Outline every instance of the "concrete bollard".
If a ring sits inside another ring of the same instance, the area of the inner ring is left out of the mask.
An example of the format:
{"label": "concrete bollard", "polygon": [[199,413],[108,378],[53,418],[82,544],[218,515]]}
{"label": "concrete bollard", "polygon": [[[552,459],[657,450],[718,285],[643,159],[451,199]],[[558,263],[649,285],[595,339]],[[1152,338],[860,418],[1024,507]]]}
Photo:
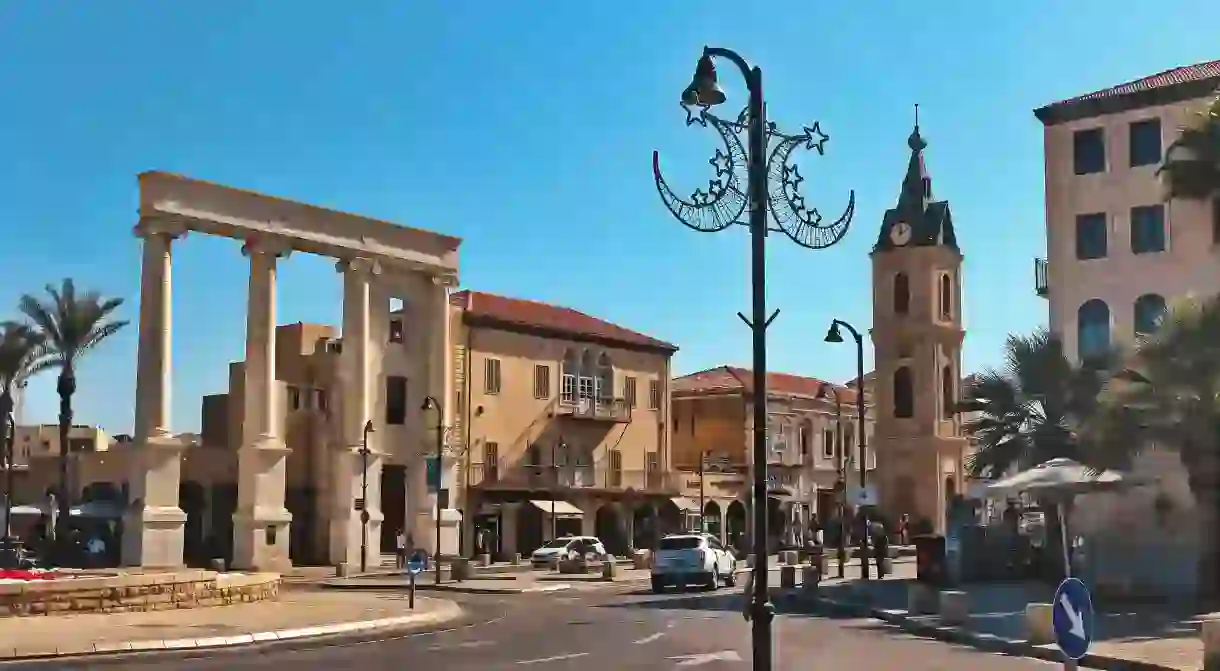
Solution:
{"label": "concrete bollard", "polygon": [[612,556],[608,556],[603,559],[602,566],[602,580],[612,581],[615,579],[617,571],[615,558]]}
{"label": "concrete bollard", "polygon": [[923,583],[915,582],[909,585],[908,589],[907,612],[912,615],[923,615],[936,613],[939,607],[937,602],[938,592],[930,586]]}
{"label": "concrete bollard", "polygon": [[1055,639],[1053,623],[1053,605],[1046,603],[1028,603],[1025,609],[1025,616],[1028,642],[1034,645],[1043,645],[1053,643]]}
{"label": "concrete bollard", "polygon": [[812,565],[802,566],[802,573],[801,584],[803,591],[812,593],[816,591],[822,574],[817,566]]}
{"label": "concrete bollard", "polygon": [[795,551],[785,551],[781,553],[780,559],[782,564],[795,566],[795,565],[799,564],[799,552]]}
{"label": "concrete bollard", "polygon": [[210,560],[209,565],[211,570],[219,573],[226,572],[227,568],[225,558],[214,558]]}
{"label": "concrete bollard", "polygon": [[641,549],[635,551],[632,555],[632,564],[634,569],[638,570],[642,570],[650,568],[651,554],[647,549]]}
{"label": "concrete bollard", "polygon": [[482,553],[477,556],[476,561],[478,566],[483,567],[487,567],[491,565],[491,555],[487,553]]}
{"label": "concrete bollard", "polygon": [[522,555],[519,553],[513,553],[511,560],[511,564],[515,566],[521,565],[522,561]]}
{"label": "concrete bollard", "polygon": [[450,574],[453,580],[457,582],[461,582],[470,578],[470,561],[464,558],[454,558],[450,563]]}
{"label": "concrete bollard", "polygon": [[336,570],[335,575],[339,578],[345,578],[349,576],[351,571],[351,564],[344,562],[336,565]]}
{"label": "concrete bollard", "polygon": [[785,565],[781,567],[780,574],[780,586],[784,589],[790,589],[795,587],[796,583],[796,567],[793,565]]}
{"label": "concrete bollard", "polygon": [[1220,671],[1220,620],[1208,619],[1203,619],[1201,623],[1201,640],[1203,647],[1203,671]]}
{"label": "concrete bollard", "polygon": [[942,624],[953,626],[963,626],[969,621],[969,594],[963,591],[941,591],[939,595],[939,618]]}

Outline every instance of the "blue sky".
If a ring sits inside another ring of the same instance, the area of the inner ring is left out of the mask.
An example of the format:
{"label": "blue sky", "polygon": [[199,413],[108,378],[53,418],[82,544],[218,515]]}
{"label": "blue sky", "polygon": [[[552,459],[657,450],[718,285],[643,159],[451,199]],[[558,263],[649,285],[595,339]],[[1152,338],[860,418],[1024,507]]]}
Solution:
{"label": "blue sky", "polygon": [[[128,300],[124,315],[136,320],[139,248],[130,231],[136,220],[136,172],[163,169],[461,236],[464,286],[567,305],[681,344],[675,368],[682,373],[725,363],[749,365],[749,333],[733,314],[748,310],[748,249],[744,230],[702,236],[677,225],[658,201],[650,169],[650,152],[659,148],[667,177],[683,194],[704,182],[714,137],[685,125],[677,101],[704,43],[733,47],[765,69],[770,117],[792,131],[815,119],[833,136],[825,158],[802,160],[809,198],[836,217],[854,188],[859,200],[854,228],[841,245],[815,253],[771,238],[768,301],[783,312],[770,331],[772,369],[841,380],[854,376],[854,352],[821,342],[828,321],[837,317],[867,328],[871,314],[869,250],[884,210],[897,199],[914,103],[919,103],[935,194],[951,201],[966,263],[967,369],[996,363],[1004,335],[1044,323],[1047,305],[1032,293],[1032,258],[1044,252],[1040,128],[1030,111],[1041,104],[1180,65],[1220,57],[1220,5],[1209,0],[1145,3],[1104,0],[981,2],[976,0],[777,2],[619,0],[615,3],[363,0],[356,2],[212,0],[208,2],[13,0],[0,5],[0,252],[9,280],[0,284],[0,306],[63,277]],[[194,236],[175,247],[174,430],[198,429],[200,395],[225,390],[227,361],[242,358],[247,270],[235,241]],[[123,433],[132,425],[135,324],[91,355],[81,372],[77,419]],[[338,322],[340,282],[327,261],[298,254],[282,264],[280,321]],[[51,379],[32,384],[24,421],[53,421],[56,406]],[[735,72],[720,69],[733,107],[745,101]]]}

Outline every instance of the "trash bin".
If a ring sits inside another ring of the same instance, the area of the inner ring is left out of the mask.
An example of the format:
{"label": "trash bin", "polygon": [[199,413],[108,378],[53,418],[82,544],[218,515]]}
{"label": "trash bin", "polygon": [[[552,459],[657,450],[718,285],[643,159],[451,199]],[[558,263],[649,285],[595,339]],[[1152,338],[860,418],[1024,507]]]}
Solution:
{"label": "trash bin", "polygon": [[944,585],[947,577],[945,537],[938,535],[924,535],[913,538],[916,552],[917,581],[932,585]]}

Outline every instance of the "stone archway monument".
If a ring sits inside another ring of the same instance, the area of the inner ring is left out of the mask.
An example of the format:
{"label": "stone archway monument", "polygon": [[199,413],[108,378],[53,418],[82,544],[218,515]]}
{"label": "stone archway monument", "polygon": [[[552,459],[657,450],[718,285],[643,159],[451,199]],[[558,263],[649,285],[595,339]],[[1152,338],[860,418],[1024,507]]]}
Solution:
{"label": "stone archway monument", "polygon": [[[394,287],[409,281],[429,293],[428,312],[420,322],[427,335],[427,393],[450,401],[451,364],[447,290],[456,285],[460,239],[161,172],[139,174],[140,218],[134,233],[143,239],[133,457],[130,462],[131,504],[124,519],[123,564],[146,566],[182,565],[185,517],[178,500],[181,455],[186,445],[172,437],[169,424],[171,385],[171,274],[173,242],[190,231],[240,240],[250,268],[242,407],[229,410],[241,413],[237,509],[234,515],[233,566],[240,569],[281,570],[287,567],[291,517],[285,506],[286,460],[289,451],[282,431],[284,410],[276,375],[276,273],[278,260],[295,251],[335,258],[343,281],[342,340],[337,388],[330,395],[337,420],[331,464],[324,487],[332,561],[357,561],[361,539],[360,482],[366,474],[371,487],[362,508],[369,513],[368,537],[380,537],[381,430],[368,435],[368,472],[362,472],[361,450],[367,421],[382,427],[384,416],[383,329]],[[452,403],[445,403],[445,424],[452,426]]]}

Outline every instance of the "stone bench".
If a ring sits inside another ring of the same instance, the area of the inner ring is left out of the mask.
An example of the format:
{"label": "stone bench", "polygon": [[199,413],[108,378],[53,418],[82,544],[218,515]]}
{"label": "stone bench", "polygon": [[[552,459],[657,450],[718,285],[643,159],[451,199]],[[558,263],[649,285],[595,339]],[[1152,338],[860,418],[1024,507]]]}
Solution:
{"label": "stone bench", "polygon": [[908,586],[907,612],[912,615],[927,615],[937,613],[939,609],[939,591],[933,587],[924,583],[914,582]]}
{"label": "stone bench", "polygon": [[969,619],[970,602],[968,593],[961,591],[941,591],[939,595],[939,618],[942,624],[953,626],[961,626],[966,624]]}
{"label": "stone bench", "polygon": [[117,573],[0,584],[0,617],[7,616],[137,612],[204,607],[249,603],[277,598],[281,582],[279,573],[221,573],[199,570],[186,571],[147,573]]}

